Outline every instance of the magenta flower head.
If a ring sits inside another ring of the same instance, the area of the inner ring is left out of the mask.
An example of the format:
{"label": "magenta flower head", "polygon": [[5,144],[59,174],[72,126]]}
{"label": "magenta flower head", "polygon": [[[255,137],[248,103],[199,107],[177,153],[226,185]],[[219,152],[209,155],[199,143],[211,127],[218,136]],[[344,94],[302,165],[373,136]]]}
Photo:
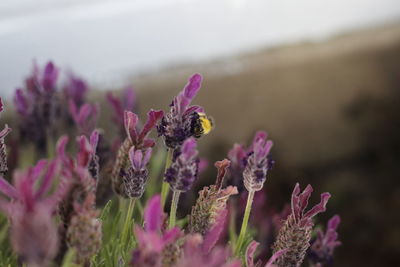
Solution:
{"label": "magenta flower head", "polygon": [[15,172],[13,178],[14,186],[10,185],[4,178],[0,177],[0,192],[6,197],[10,199],[9,203],[0,198],[0,209],[4,211],[9,217],[11,225],[10,235],[12,247],[21,260],[29,264],[37,266],[46,266],[48,262],[54,258],[57,252],[58,246],[58,239],[57,228],[53,219],[57,205],[61,199],[65,196],[70,186],[63,180],[59,182],[55,190],[53,190],[54,181],[59,174],[61,169],[60,162],[56,160],[49,162],[42,160],[35,166],[25,171],[21,171]]}
{"label": "magenta flower head", "polygon": [[99,168],[99,158],[96,153],[99,140],[99,132],[95,129],[91,134],[89,140],[83,135],[78,138],[79,148],[79,152],[77,158],[78,163],[82,166],[86,166],[88,170],[91,175],[97,182],[98,179],[100,166]]}
{"label": "magenta flower head", "polygon": [[163,136],[165,143],[168,148],[174,149],[180,146],[184,141],[192,136],[198,138],[203,134],[208,134],[212,128],[212,120],[203,113],[203,108],[198,106],[189,106],[191,102],[198,92],[200,90],[202,78],[200,74],[194,74],[189,80],[184,89],[175,97],[170,105],[170,111],[161,121],[157,128],[160,136]]}
{"label": "magenta flower head", "polygon": [[96,125],[99,109],[98,105],[94,104],[93,105],[86,103],[80,107],[78,108],[74,101],[71,98],[69,101],[69,112],[79,131],[82,134],[88,135],[89,133],[93,131]]}
{"label": "magenta flower head", "polygon": [[176,150],[173,161],[170,167],[166,170],[165,175],[165,181],[170,184],[171,188],[175,191],[185,192],[190,190],[194,182],[197,178],[198,174],[198,166],[199,162],[198,155],[196,140],[193,138],[189,138],[184,142],[179,150]]}
{"label": "magenta flower head", "polygon": [[78,107],[82,106],[85,102],[86,96],[89,90],[87,83],[83,80],[79,78],[72,73],[69,73],[67,82],[64,86],[63,89],[64,95],[68,100],[72,100],[75,104]]}
{"label": "magenta flower head", "polygon": [[159,195],[155,195],[149,200],[144,213],[144,229],[136,225],[134,230],[138,245],[136,249],[133,251],[131,263],[130,267],[161,267],[162,265],[163,250],[170,244],[176,241],[182,234],[179,228],[175,227],[165,231],[162,230],[163,218],[163,214],[161,206],[161,199]]}
{"label": "magenta flower head", "polygon": [[267,134],[262,131],[258,131],[255,136],[252,144],[251,151],[247,159],[247,163],[243,173],[244,183],[245,188],[250,192],[258,191],[262,189],[263,185],[266,180],[267,171],[272,168],[273,164],[269,157],[269,153],[271,148],[273,144],[271,140],[267,140]]}
{"label": "magenta flower head", "polygon": [[[0,131],[0,175],[4,175],[8,170],[7,159],[7,154],[5,142],[5,137],[11,132],[11,128],[8,127],[6,124],[4,129]],[[1,98],[0,99],[0,112],[4,111],[3,110],[3,104]]]}
{"label": "magenta flower head", "polygon": [[135,90],[131,87],[127,87],[127,88],[123,90],[121,99],[119,98],[114,97],[112,93],[110,92],[106,94],[106,99],[110,106],[111,106],[113,113],[112,119],[115,124],[117,125],[120,130],[120,134],[124,134],[124,110],[128,111],[135,112],[136,108],[136,101],[137,99]]}
{"label": "magenta flower head", "polygon": [[325,233],[319,228],[316,232],[316,237],[311,246],[308,255],[312,263],[316,266],[333,266],[333,254],[336,247],[341,245],[341,241],[338,241],[338,236],[337,229],[340,222],[340,215],[335,215],[328,221],[327,226]]}
{"label": "magenta flower head", "polygon": [[138,118],[136,114],[125,110],[124,117],[124,123],[127,137],[119,149],[116,161],[114,165],[112,176],[113,190],[119,195],[126,198],[140,197],[143,193],[148,174],[146,167],[149,162],[151,155],[151,147],[155,146],[155,141],[152,139],[147,137],[158,121],[163,115],[163,111],[158,111],[150,110],[148,114],[148,119],[140,132],[137,131]]}
{"label": "magenta flower head", "polygon": [[314,225],[312,219],[316,214],[326,211],[326,205],[330,197],[330,193],[325,193],[321,194],[321,202],[306,212],[305,209],[307,208],[309,199],[313,190],[309,184],[302,193],[299,184],[297,183],[292,193],[291,206],[292,211],[280,230],[276,241],[274,245],[274,253],[283,249],[287,249],[286,253],[277,260],[277,266],[282,267],[299,267],[302,263],[306,252],[310,245],[311,234]]}

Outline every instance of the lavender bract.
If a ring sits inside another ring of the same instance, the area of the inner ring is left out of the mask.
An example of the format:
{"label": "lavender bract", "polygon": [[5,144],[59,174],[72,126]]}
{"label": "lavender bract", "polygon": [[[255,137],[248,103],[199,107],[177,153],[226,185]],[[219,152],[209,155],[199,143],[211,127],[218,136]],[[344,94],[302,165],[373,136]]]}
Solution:
{"label": "lavender bract", "polygon": [[198,172],[198,165],[199,161],[198,156],[198,152],[196,148],[197,144],[194,138],[189,138],[183,143],[181,148],[175,153],[173,161],[170,167],[166,170],[165,175],[165,181],[170,184],[171,188],[175,191],[179,191],[184,192],[188,191],[192,186],[194,182],[197,178]]}
{"label": "lavender bract", "polygon": [[317,267],[328,266],[332,266],[333,262],[333,254],[336,247],[341,245],[341,241],[338,241],[338,236],[337,229],[340,223],[340,219],[339,215],[335,215],[329,220],[327,224],[326,230],[324,233],[320,228],[316,232],[316,237],[313,241],[308,254],[313,266]]}
{"label": "lavender bract", "polygon": [[272,162],[268,156],[271,148],[273,144],[272,141],[266,139],[267,135],[265,132],[261,131],[257,132],[252,143],[251,152],[247,159],[247,163],[243,173],[244,183],[245,188],[250,192],[258,191],[262,189],[263,185],[266,180],[267,171],[272,168]]}
{"label": "lavender bract", "polygon": [[[199,137],[204,133],[208,133],[212,127],[211,122],[202,115],[203,121],[200,117],[200,113],[203,113],[203,108],[198,106],[189,106],[191,102],[198,92],[200,90],[202,78],[200,74],[194,74],[189,80],[184,89],[175,97],[170,105],[170,112],[163,117],[157,128],[160,136],[163,136],[165,144],[168,148],[175,149],[181,145],[187,139],[193,136],[195,137]],[[203,126],[207,128],[205,132]],[[204,122],[208,125],[203,125]]]}
{"label": "lavender bract", "polygon": [[[158,111],[150,110],[148,113],[148,119],[141,132],[137,132],[136,127],[138,120],[137,115],[129,111],[125,111],[124,116],[124,123],[127,137],[119,149],[116,161],[114,165],[112,176],[113,190],[119,195],[125,198],[131,198],[142,195],[147,177],[148,173],[145,167],[149,161],[151,154],[151,150],[150,148],[154,146],[155,142],[153,139],[147,137],[150,132],[155,126],[157,122],[163,115],[163,111]],[[141,182],[141,185],[136,183]]]}
{"label": "lavender bract", "polygon": [[[14,186],[10,185],[4,178],[0,177],[0,192],[10,199],[9,203],[0,198],[0,209],[4,211],[9,217],[11,224],[11,229],[10,236],[13,249],[21,259],[29,264],[41,266],[46,266],[55,256],[57,252],[59,241],[57,230],[53,217],[55,211],[58,203],[65,196],[69,189],[69,185],[66,181],[62,180],[58,183],[56,190],[52,193],[51,185],[59,174],[61,165],[58,159],[50,162],[42,160],[35,166],[30,168],[26,171],[19,171],[15,172],[13,178]],[[40,182],[38,187],[35,186]]]}
{"label": "lavender bract", "polygon": [[309,248],[313,224],[312,218],[319,213],[326,211],[326,205],[330,197],[330,193],[325,193],[321,194],[321,202],[306,212],[304,211],[307,208],[309,199],[313,190],[309,184],[302,193],[298,182],[293,190],[291,204],[292,211],[280,230],[276,241],[273,248],[275,253],[283,249],[287,249],[286,253],[277,260],[277,267],[299,267],[302,263],[307,250]]}

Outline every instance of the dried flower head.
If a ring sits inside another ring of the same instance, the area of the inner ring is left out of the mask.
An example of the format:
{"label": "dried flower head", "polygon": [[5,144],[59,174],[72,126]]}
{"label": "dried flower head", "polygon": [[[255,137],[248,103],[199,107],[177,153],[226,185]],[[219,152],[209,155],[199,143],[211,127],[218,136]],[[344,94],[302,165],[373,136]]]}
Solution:
{"label": "dried flower head", "polygon": [[42,160],[35,166],[30,168],[26,171],[19,171],[15,172],[13,178],[14,186],[10,185],[4,178],[0,177],[0,192],[11,200],[7,202],[1,198],[0,201],[0,209],[4,211],[8,216],[11,222],[10,233],[11,244],[14,250],[21,260],[29,264],[40,266],[45,266],[55,257],[58,247],[58,241],[57,228],[53,219],[54,212],[58,203],[67,193],[69,185],[62,179],[54,191],[52,186],[61,169],[60,162],[56,160],[49,162]]}
{"label": "dried flower head", "polygon": [[195,204],[192,208],[191,215],[189,219],[189,233],[199,233],[204,236],[211,228],[215,223],[219,215],[226,211],[226,203],[230,196],[238,193],[237,188],[229,185],[226,189],[221,189],[222,184],[228,167],[230,163],[226,158],[222,161],[217,161],[215,164],[218,170],[216,184],[208,187],[204,187],[200,192],[199,190],[199,196]]}
{"label": "dried flower head", "polygon": [[197,177],[198,173],[198,165],[199,161],[196,140],[193,138],[189,138],[183,143],[181,148],[175,151],[174,159],[170,167],[166,170],[165,175],[165,181],[169,183],[171,187],[174,191],[179,191],[184,192],[189,191]]}
{"label": "dried flower head", "polygon": [[160,136],[164,136],[165,145],[172,149],[179,147],[185,140],[191,137],[199,138],[202,134],[208,134],[211,130],[213,126],[212,119],[207,117],[203,112],[203,108],[196,106],[189,106],[191,102],[198,92],[200,90],[202,78],[200,74],[194,74],[189,80],[185,87],[173,100],[170,106],[170,112],[163,117],[157,128]]}
{"label": "dried flower head", "polygon": [[335,215],[328,221],[325,233],[319,228],[316,232],[316,238],[312,242],[312,244],[308,253],[308,257],[315,266],[333,266],[333,255],[334,251],[337,246],[341,245],[341,241],[338,241],[338,237],[337,228],[340,223],[340,219],[339,215]]}
{"label": "dried flower head", "polygon": [[101,221],[96,217],[100,214],[95,208],[95,196],[93,193],[88,195],[86,199],[82,204],[75,202],[74,205],[74,214],[71,219],[67,233],[67,243],[69,247],[75,248],[76,254],[75,262],[78,264],[87,264],[91,257],[97,253],[101,249],[102,237]]}
{"label": "dried flower head", "polygon": [[266,180],[267,171],[272,168],[272,162],[268,156],[271,148],[273,144],[271,140],[267,140],[267,135],[264,131],[260,131],[256,133],[253,141],[250,154],[248,155],[246,166],[243,173],[244,183],[245,188],[250,192],[258,191],[262,189],[263,185]]}
{"label": "dried flower head", "polygon": [[148,174],[146,167],[150,159],[151,153],[151,147],[153,147],[156,142],[152,139],[147,137],[153,127],[154,128],[157,122],[163,115],[163,111],[158,111],[150,110],[148,114],[148,119],[141,132],[137,132],[136,126],[138,122],[138,118],[136,114],[125,110],[124,117],[124,121],[127,137],[119,149],[116,161],[114,165],[112,176],[113,190],[119,195],[126,198],[130,198],[142,195]]}
{"label": "dried flower head", "polygon": [[179,228],[175,227],[166,231],[162,231],[162,221],[163,215],[161,205],[161,199],[159,195],[156,195],[149,200],[144,213],[144,230],[138,226],[135,226],[135,235],[137,239],[138,246],[133,252],[130,266],[135,267],[161,267],[163,260],[162,258],[164,249],[170,244],[176,241],[181,235]]}
{"label": "dried flower head", "polygon": [[304,211],[307,208],[309,199],[313,190],[309,184],[301,194],[300,185],[297,183],[292,193],[291,206],[292,211],[280,230],[276,241],[274,245],[274,253],[283,249],[287,249],[286,253],[277,260],[277,266],[282,267],[299,267],[302,263],[306,252],[310,245],[310,242],[313,225],[312,218],[319,213],[326,211],[326,205],[330,197],[330,193],[325,193],[321,194],[321,202],[306,212]]}

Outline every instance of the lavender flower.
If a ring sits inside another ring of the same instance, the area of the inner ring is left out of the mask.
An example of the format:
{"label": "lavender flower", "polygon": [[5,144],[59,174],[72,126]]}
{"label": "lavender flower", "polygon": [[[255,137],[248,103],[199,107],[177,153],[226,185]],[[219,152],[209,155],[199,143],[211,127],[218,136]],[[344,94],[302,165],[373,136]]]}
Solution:
{"label": "lavender flower", "polygon": [[249,152],[245,149],[243,145],[238,144],[234,144],[233,148],[228,152],[228,157],[231,162],[230,166],[231,172],[230,170],[230,175],[232,180],[232,184],[236,186],[240,189],[240,192],[243,188],[243,172],[247,164],[247,159]]}
{"label": "lavender flower", "polygon": [[63,89],[64,95],[68,101],[72,100],[77,107],[78,107],[82,106],[85,102],[86,96],[89,90],[87,83],[83,80],[74,75],[75,74],[69,73],[67,82],[64,86]]}
{"label": "lavender flower", "polygon": [[[246,266],[249,267],[257,267],[255,266],[261,267],[261,261],[258,261],[255,265],[254,262],[254,254],[259,244],[259,243],[255,241],[251,241],[246,250]],[[283,250],[278,251],[272,255],[270,259],[267,262],[265,266],[266,267],[275,267],[277,266],[273,264],[276,260],[284,254],[286,253],[287,249]]]}
{"label": "lavender flower", "polygon": [[161,207],[161,200],[159,195],[156,195],[149,200],[144,213],[144,219],[145,225],[143,230],[137,225],[134,229],[138,244],[138,248],[133,251],[130,267],[162,267],[162,253],[166,246],[176,241],[181,234],[179,228],[175,227],[164,232],[162,230],[162,221],[163,215]]}
{"label": "lavender flower", "polygon": [[[10,199],[9,203],[0,198],[0,209],[8,214],[11,224],[11,230],[10,235],[12,247],[22,261],[32,265],[43,266],[47,265],[49,261],[53,259],[57,252],[58,246],[58,240],[57,229],[53,219],[53,215],[59,201],[65,196],[68,191],[69,185],[63,180],[60,181],[55,191],[51,189],[55,178],[59,175],[60,167],[59,159],[49,162],[42,160],[35,166],[25,171],[19,171],[15,172],[13,178],[14,186],[10,185],[4,178],[0,177],[0,192]],[[36,187],[37,183],[40,186]]]}
{"label": "lavender flower", "polygon": [[237,194],[238,192],[236,187],[229,186],[225,189],[221,189],[222,184],[228,167],[229,167],[230,162],[225,159],[222,161],[217,161],[215,164],[218,170],[216,185],[212,185],[208,187],[204,187],[199,193],[199,196],[197,200],[195,205],[193,206],[189,220],[189,233],[199,233],[204,236],[211,228],[215,223],[219,215],[227,211],[226,206],[227,201],[231,195]]}
{"label": "lavender flower", "polygon": [[272,168],[272,163],[268,156],[271,148],[273,144],[272,141],[266,139],[267,135],[264,131],[260,131],[256,133],[251,149],[251,153],[247,159],[247,164],[245,168],[243,173],[244,181],[244,185],[246,189],[250,192],[258,191],[262,189],[263,185],[266,180],[267,171]]}
{"label": "lavender flower", "polygon": [[196,148],[196,142],[194,138],[190,138],[185,141],[180,149],[175,153],[173,162],[170,167],[166,170],[165,175],[165,181],[169,183],[171,187],[174,191],[179,191],[184,192],[189,191],[197,177],[198,171],[198,166],[199,160],[197,156],[198,152]]}
{"label": "lavender flower", "polygon": [[312,241],[312,245],[311,246],[308,254],[313,266],[317,267],[328,266],[332,266],[333,262],[333,255],[334,251],[337,246],[341,245],[341,241],[338,241],[338,237],[337,228],[340,223],[340,219],[339,215],[335,215],[328,221],[326,231],[324,234],[319,228],[316,232],[316,239]]}
{"label": "lavender flower", "polygon": [[125,131],[124,128],[124,110],[134,112],[136,108],[136,94],[135,90],[131,87],[127,87],[127,88],[123,90],[121,99],[114,97],[112,93],[111,92],[107,93],[106,98],[107,101],[112,108],[114,114],[113,114],[112,118],[113,122],[117,125],[120,130],[121,135],[123,135]]}
{"label": "lavender flower", "polygon": [[20,125],[19,125],[21,137],[34,143],[39,151],[43,153],[46,148],[48,135],[53,135],[56,130],[54,126],[59,115],[59,100],[57,96],[57,87],[56,87],[59,71],[57,67],[52,62],[48,62],[42,72],[35,63],[32,74],[32,75],[26,79],[26,85],[24,90],[20,89],[17,89],[15,94],[14,101],[17,111],[20,116]]}
{"label": "lavender flower", "polygon": [[287,249],[287,252],[277,260],[277,266],[282,267],[299,267],[302,263],[306,252],[310,245],[311,234],[313,226],[312,218],[319,213],[326,211],[326,205],[330,197],[330,193],[325,193],[321,194],[321,202],[306,212],[304,211],[307,208],[309,199],[313,190],[309,184],[301,194],[300,185],[297,182],[292,194],[291,205],[292,211],[280,230],[276,241],[273,247],[275,253],[283,249]]}
{"label": "lavender flower", "polygon": [[[5,142],[4,140],[7,135],[11,132],[11,128],[8,127],[8,125],[5,125],[5,128],[1,131],[0,132],[0,175],[6,175],[4,174],[8,171],[7,158],[7,154]],[[3,110],[3,105],[1,97],[0,99],[0,112],[4,111]]]}
{"label": "lavender flower", "polygon": [[76,264],[83,264],[88,265],[90,258],[100,250],[102,241],[102,236],[101,221],[97,219],[99,212],[95,208],[95,196],[93,193],[88,195],[83,204],[74,203],[74,214],[71,219],[67,233],[67,243],[69,247],[75,248],[76,253],[75,260]]}
{"label": "lavender flower", "polygon": [[[127,137],[121,146],[118,152],[117,159],[114,166],[112,175],[113,189],[119,195],[126,198],[138,197],[143,194],[144,187],[147,180],[148,173],[145,168],[149,161],[151,154],[151,150],[150,148],[154,146],[155,142],[153,139],[147,137],[151,130],[163,115],[163,111],[158,111],[150,110],[148,114],[148,119],[140,133],[137,132],[136,127],[138,120],[137,115],[129,111],[125,111],[124,121]],[[139,182],[142,184],[135,184]]]}
{"label": "lavender flower", "polygon": [[200,74],[194,74],[189,80],[184,89],[175,97],[170,105],[170,112],[164,116],[157,128],[160,136],[163,136],[165,143],[168,148],[174,149],[180,146],[184,141],[192,136],[198,138],[203,134],[207,134],[212,128],[212,121],[203,113],[203,108],[196,106],[189,106],[192,100],[198,92],[201,86],[201,82],[202,78]]}
{"label": "lavender flower", "polygon": [[99,107],[95,104],[92,105],[87,103],[78,108],[75,103],[72,99],[70,99],[69,104],[69,110],[70,114],[78,129],[81,134],[83,134],[87,135],[94,130],[95,126],[96,126],[97,118],[99,111]]}

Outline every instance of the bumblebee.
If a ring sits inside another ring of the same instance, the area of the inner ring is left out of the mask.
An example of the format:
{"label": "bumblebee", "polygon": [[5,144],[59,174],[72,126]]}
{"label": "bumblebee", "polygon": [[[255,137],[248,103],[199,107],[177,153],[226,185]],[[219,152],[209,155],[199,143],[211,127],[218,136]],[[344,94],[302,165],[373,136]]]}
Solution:
{"label": "bumblebee", "polygon": [[214,127],[214,122],[212,118],[207,116],[205,113],[198,112],[194,112],[193,115],[191,123],[191,132],[194,137],[199,138],[203,135],[205,135],[209,133]]}

